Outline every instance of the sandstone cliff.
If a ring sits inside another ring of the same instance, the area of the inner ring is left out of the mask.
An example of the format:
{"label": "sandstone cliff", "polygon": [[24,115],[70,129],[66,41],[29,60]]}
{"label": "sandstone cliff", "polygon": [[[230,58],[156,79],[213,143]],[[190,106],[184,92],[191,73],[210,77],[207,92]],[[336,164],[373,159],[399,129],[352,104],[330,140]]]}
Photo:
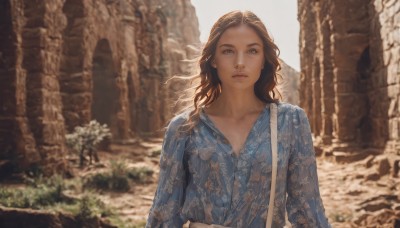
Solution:
{"label": "sandstone cliff", "polygon": [[189,0],[84,0],[80,1],[68,0],[13,1],[5,0],[0,5],[0,76],[4,80],[0,85],[0,160],[9,160],[16,163],[18,168],[25,168],[35,163],[50,164],[50,171],[56,166],[63,166],[61,155],[65,153],[64,136],[76,126],[86,123],[91,119],[95,119],[110,126],[114,139],[127,139],[135,135],[160,131],[171,114],[171,110],[167,104],[168,90],[163,84],[169,76],[185,71],[184,67],[175,62],[186,57],[186,46],[199,44],[198,24],[194,9]]}

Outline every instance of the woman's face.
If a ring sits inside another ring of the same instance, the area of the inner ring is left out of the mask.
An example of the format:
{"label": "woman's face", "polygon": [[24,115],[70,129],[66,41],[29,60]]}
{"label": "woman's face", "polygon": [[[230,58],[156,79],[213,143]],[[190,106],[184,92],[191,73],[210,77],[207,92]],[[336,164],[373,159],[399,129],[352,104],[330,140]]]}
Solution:
{"label": "woman's face", "polygon": [[218,41],[214,59],[212,65],[217,71],[219,78],[222,83],[222,90],[238,89],[241,90],[249,89],[253,90],[255,82],[259,79],[265,61],[263,43],[261,39],[255,31],[249,26],[243,24],[238,26],[227,29],[222,35]]}

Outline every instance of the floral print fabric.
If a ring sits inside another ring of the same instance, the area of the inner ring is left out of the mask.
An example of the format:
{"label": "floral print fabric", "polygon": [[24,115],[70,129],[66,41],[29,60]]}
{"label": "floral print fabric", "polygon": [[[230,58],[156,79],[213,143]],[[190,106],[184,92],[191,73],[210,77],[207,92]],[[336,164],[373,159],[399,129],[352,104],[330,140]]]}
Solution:
{"label": "floral print fabric", "polygon": [[[272,161],[270,134],[270,116],[269,105],[267,105],[254,124],[239,155],[235,155],[228,141],[203,111],[200,112],[200,120],[190,134],[180,132],[180,127],[188,119],[188,113],[182,113],[171,120],[166,131],[160,161],[160,172],[159,181],[153,204],[150,211],[146,227],[180,227],[189,220],[195,222],[220,225],[228,227],[253,227],[258,228],[265,227],[268,208],[271,183]],[[292,227],[330,227],[324,212],[323,204],[320,197],[315,156],[309,123],[305,111],[297,106],[285,103],[278,103],[278,170],[273,220],[272,227],[283,227],[285,223],[285,209]]]}

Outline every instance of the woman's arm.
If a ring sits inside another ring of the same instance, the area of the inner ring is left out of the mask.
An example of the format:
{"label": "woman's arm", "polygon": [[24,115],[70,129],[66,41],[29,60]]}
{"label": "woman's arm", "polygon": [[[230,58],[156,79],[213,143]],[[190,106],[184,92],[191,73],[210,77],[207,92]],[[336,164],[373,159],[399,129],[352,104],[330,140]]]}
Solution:
{"label": "woman's arm", "polygon": [[303,109],[297,107],[293,117],[293,133],[294,141],[292,147],[288,168],[287,187],[288,196],[287,201],[287,208],[289,221],[291,222],[293,227],[301,227],[322,228],[331,227],[325,215],[323,204],[320,195],[318,181],[316,161],[311,132],[308,119]]}
{"label": "woman's arm", "polygon": [[180,215],[181,208],[184,200],[184,190],[186,185],[185,181],[186,177],[186,173],[183,166],[183,159],[186,137],[179,132],[179,128],[183,122],[183,118],[179,116],[173,119],[172,119],[165,134],[160,161],[160,172],[158,185],[153,204],[150,210],[149,216],[147,221],[146,228],[165,227],[171,228],[176,227],[181,227],[186,222]]}

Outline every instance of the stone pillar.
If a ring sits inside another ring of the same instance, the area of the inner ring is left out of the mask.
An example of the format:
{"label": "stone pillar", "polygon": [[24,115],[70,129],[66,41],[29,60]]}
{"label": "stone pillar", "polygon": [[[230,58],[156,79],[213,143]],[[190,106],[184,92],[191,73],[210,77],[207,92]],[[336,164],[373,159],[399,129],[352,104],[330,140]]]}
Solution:
{"label": "stone pillar", "polygon": [[24,0],[24,14],[26,21],[25,25],[22,31],[23,49],[23,66],[27,72],[26,76],[27,114],[29,124],[35,139],[38,152],[40,153],[43,171],[51,173],[56,170],[62,170],[64,163],[63,159],[65,138],[64,121],[62,114],[62,108],[58,74],[60,61],[62,38],[61,33],[65,26],[66,22],[65,18],[62,12],[63,0],[46,0]]}
{"label": "stone pillar", "polygon": [[313,62],[316,48],[317,36],[317,29],[315,25],[316,15],[313,9],[314,5],[313,5],[311,0],[307,0],[303,1],[298,1],[298,11],[300,22],[300,54],[301,58],[300,65],[301,65],[299,93],[300,101],[300,106],[305,109],[305,110],[308,115],[312,129],[314,129],[313,112],[313,102],[314,96],[312,88]]}
{"label": "stone pillar", "polygon": [[84,72],[84,55],[85,51],[84,42],[84,29],[87,25],[87,21],[85,18],[85,6],[83,1],[65,0],[63,7],[63,13],[67,20],[67,24],[63,31],[63,37],[61,62],[59,75],[62,101],[63,105],[63,115],[65,119],[66,130],[70,132],[77,126],[81,126],[90,120],[89,114],[89,110],[81,107],[90,107],[90,93],[86,92],[90,89],[90,82],[88,74]]}
{"label": "stone pillar", "polygon": [[312,63],[311,80],[311,85],[313,93],[312,113],[311,118],[312,116],[311,122],[312,120],[312,130],[315,136],[320,136],[321,124],[321,83],[320,76],[321,78],[320,65],[320,61],[318,57],[315,57]]}
{"label": "stone pillar", "polygon": [[369,37],[369,27],[368,6],[369,2],[364,0],[350,1],[337,0],[333,1],[331,14],[332,20],[332,29],[334,32],[332,36],[332,50],[334,71],[335,99],[335,126],[337,139],[334,141],[334,145],[338,150],[353,151],[360,145],[360,140],[362,133],[360,126],[360,121],[367,112],[365,103],[366,99],[366,95],[365,91],[362,87],[357,66],[359,60],[364,50],[368,47]]}
{"label": "stone pillar", "polygon": [[371,87],[368,94],[371,101],[371,115],[373,131],[371,146],[378,147],[384,147],[386,153],[400,155],[400,26],[400,2],[392,0],[373,0],[370,7],[371,23],[370,27],[371,33],[370,45],[371,47]]}
{"label": "stone pillar", "polygon": [[318,147],[331,142],[332,132],[333,98],[333,84],[332,69],[330,73],[324,70],[332,68],[330,49],[330,36],[328,12],[330,9],[330,3],[325,1],[324,2],[306,1],[299,1],[300,38],[301,70],[300,99],[300,106],[305,109],[308,114],[313,133],[315,137],[315,143]]}
{"label": "stone pillar", "polygon": [[37,151],[35,142],[26,117],[26,72],[22,67],[22,56],[21,31],[24,24],[23,11],[19,10],[23,7],[23,1],[5,1],[0,7],[0,33],[0,79],[3,83],[0,83],[0,160],[9,160],[15,169],[20,170],[26,169],[33,164],[41,160]]}
{"label": "stone pillar", "polygon": [[321,52],[320,70],[321,78],[321,121],[321,126],[320,139],[323,146],[327,146],[331,144],[333,136],[333,122],[332,122],[334,111],[334,94],[333,75],[333,71],[331,49],[331,42],[330,38],[332,33],[330,25],[330,12],[331,4],[328,0],[320,3],[319,18],[319,37],[318,41]]}

